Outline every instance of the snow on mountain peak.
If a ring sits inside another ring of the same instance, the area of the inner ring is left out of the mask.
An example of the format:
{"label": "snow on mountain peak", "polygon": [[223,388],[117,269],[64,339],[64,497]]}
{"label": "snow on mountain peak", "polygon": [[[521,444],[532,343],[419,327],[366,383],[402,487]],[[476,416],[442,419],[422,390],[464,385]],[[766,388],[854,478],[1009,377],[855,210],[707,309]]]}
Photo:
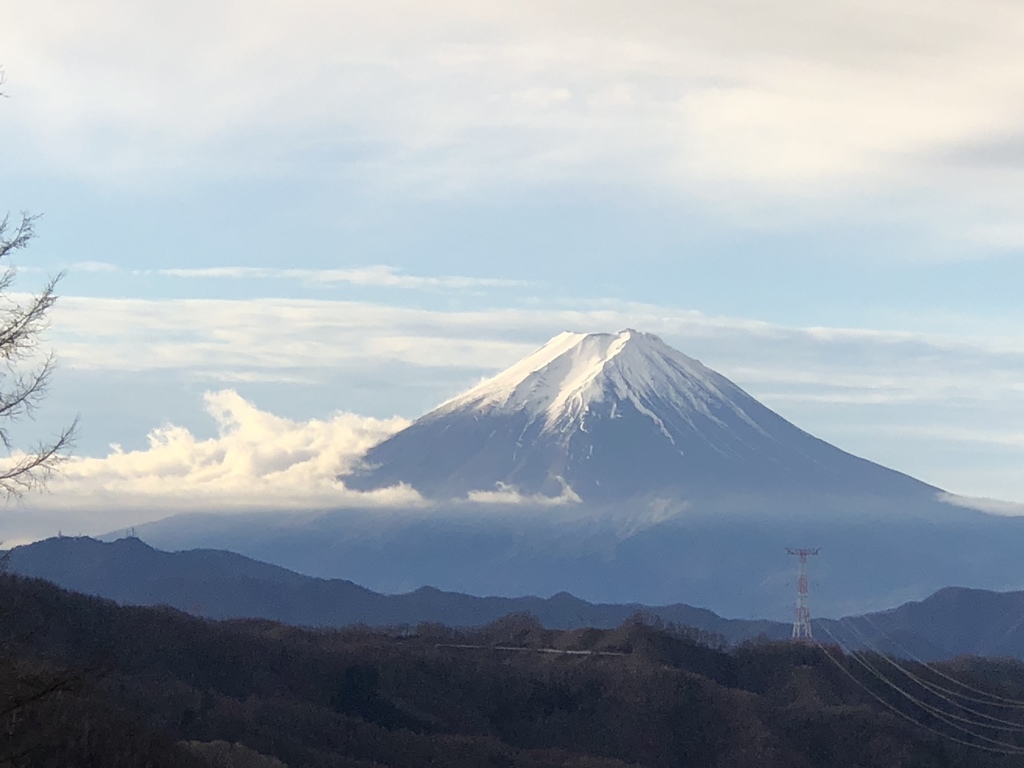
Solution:
{"label": "snow on mountain peak", "polygon": [[668,440],[673,440],[658,416],[649,406],[652,401],[671,405],[682,415],[697,413],[718,421],[710,406],[712,402],[727,407],[751,425],[757,426],[728,395],[731,383],[696,360],[673,349],[656,336],[626,328],[617,334],[605,333],[587,334],[564,332],[556,336],[536,351],[503,372],[442,405],[434,414],[440,415],[463,409],[492,413],[526,412],[532,419],[543,418],[545,430],[559,431],[570,424],[582,422],[592,402],[602,402],[608,397],[629,402],[654,421]]}
{"label": "snow on mountain peak", "polygon": [[345,478],[346,486],[367,491],[405,483],[427,498],[500,501],[548,499],[603,503],[634,498],[685,499],[739,493],[812,492],[933,496],[933,487],[848,454],[810,435],[761,404],[723,376],[665,344],[656,336],[628,329],[615,334],[562,333],[516,364],[422,417],[369,451],[361,468]]}

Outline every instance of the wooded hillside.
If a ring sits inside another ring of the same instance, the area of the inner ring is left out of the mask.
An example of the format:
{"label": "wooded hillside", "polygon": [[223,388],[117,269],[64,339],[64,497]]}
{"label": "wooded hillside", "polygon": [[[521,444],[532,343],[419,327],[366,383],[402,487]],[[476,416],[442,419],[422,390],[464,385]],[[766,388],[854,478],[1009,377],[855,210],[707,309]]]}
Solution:
{"label": "wooded hillside", "polygon": [[[400,634],[364,629],[309,631],[263,621],[212,622],[167,609],[125,607],[67,592],[41,581],[3,575],[0,580],[3,655],[0,748],[4,766],[277,766],[418,768],[425,765],[516,768],[713,767],[730,768],[952,766],[1015,766],[1024,758],[985,753],[913,725],[880,704],[873,695],[895,702],[894,694],[837,650],[784,643],[752,642],[727,651],[713,636],[634,619],[614,630],[547,631],[528,616],[514,615],[477,630],[459,632],[431,624]],[[960,661],[955,674],[1009,697],[1024,698],[1024,669],[1017,662]],[[971,738],[906,707],[900,709],[944,733]],[[1024,739],[1006,729],[988,735],[1024,748]],[[853,678],[862,680],[875,695],[859,687]]]}

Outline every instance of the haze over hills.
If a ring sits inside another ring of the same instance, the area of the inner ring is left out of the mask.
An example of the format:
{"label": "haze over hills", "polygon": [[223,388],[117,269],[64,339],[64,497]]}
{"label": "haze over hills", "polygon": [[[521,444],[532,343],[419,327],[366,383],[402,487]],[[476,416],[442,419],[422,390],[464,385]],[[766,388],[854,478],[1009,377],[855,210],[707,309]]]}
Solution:
{"label": "haze over hills", "polygon": [[368,452],[363,471],[343,478],[347,486],[364,490],[406,483],[427,497],[441,499],[465,498],[497,490],[598,504],[638,498],[692,499],[744,493],[806,491],[908,498],[933,497],[936,488],[845,452],[804,432],[755,400],[727,378],[665,344],[659,337],[629,329],[616,334],[562,333],[512,367],[438,407]]}
{"label": "haze over hills", "polygon": [[360,469],[340,479],[350,488],[367,490],[406,484],[422,494],[423,502],[406,508],[348,508],[327,512],[233,515],[184,514],[137,528],[144,539],[164,549],[224,548],[314,576],[350,579],[380,592],[407,592],[428,584],[449,591],[506,596],[568,592],[595,603],[690,604],[739,618],[788,618],[793,576],[786,546],[822,546],[823,554],[814,565],[814,603],[821,616],[861,613],[924,597],[950,584],[1001,590],[1024,588],[1019,552],[1024,541],[1024,518],[1001,518],[959,506],[940,489],[841,450],[798,428],[722,376],[649,334],[626,330],[616,334],[563,333],[509,369],[454,398],[368,451]]}
{"label": "haze over hills", "polygon": [[20,575],[44,579],[67,589],[132,605],[166,605],[214,619],[263,618],[299,625],[340,627],[358,624],[377,626],[417,625],[421,622],[436,622],[452,627],[480,626],[513,613],[530,613],[550,629],[614,628],[638,611],[648,611],[666,621],[720,634],[732,642],[764,635],[778,640],[789,636],[789,626],[775,622],[728,620],[709,611],[682,604],[652,607],[635,604],[593,604],[563,592],[550,597],[478,597],[423,587],[401,595],[379,594],[346,580],[313,578],[222,550],[158,551],[137,538],[127,537],[108,543],[85,537],[59,537],[12,549],[9,560],[9,570]]}
{"label": "haze over hills", "polygon": [[[20,575],[43,578],[65,588],[131,605],[166,605],[214,619],[260,618],[307,626],[394,626],[436,622],[452,627],[478,627],[513,613],[530,613],[548,629],[615,628],[638,612],[672,623],[714,633],[732,645],[753,638],[787,639],[791,626],[784,622],[726,619],[710,611],[686,605],[593,604],[563,592],[549,597],[478,597],[425,587],[399,595],[379,594],[348,581],[311,578],[226,551],[210,550],[162,552],[133,537],[107,543],[84,537],[50,539],[11,550],[9,568]],[[905,657],[915,656],[933,661],[963,654],[1024,657],[1024,592],[996,592],[948,587],[924,599],[876,613],[813,622],[820,641],[840,640],[847,648],[877,648]]]}

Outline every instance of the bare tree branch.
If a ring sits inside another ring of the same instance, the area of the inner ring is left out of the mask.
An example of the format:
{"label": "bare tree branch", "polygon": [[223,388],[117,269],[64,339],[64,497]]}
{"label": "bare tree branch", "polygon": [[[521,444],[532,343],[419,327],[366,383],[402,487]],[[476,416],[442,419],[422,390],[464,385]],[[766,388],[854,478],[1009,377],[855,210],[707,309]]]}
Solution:
{"label": "bare tree branch", "polygon": [[0,258],[6,257],[11,252],[25,247],[34,235],[34,223],[39,217],[29,215],[23,212],[17,227],[14,232],[8,235],[11,224],[9,215],[5,215],[0,222]]}
{"label": "bare tree branch", "polygon": [[[27,300],[19,302],[9,295],[16,271],[9,265],[0,275],[0,398],[0,442],[12,456],[10,462],[0,466],[0,494],[10,498],[42,486],[66,459],[76,433],[77,419],[48,442],[41,442],[27,452],[16,452],[10,434],[10,426],[25,416],[30,417],[47,390],[54,366],[52,353],[26,371],[22,366],[38,356],[40,339],[49,322],[49,313],[56,301],[55,289],[63,273],[49,280],[40,292]],[[0,259],[26,246],[34,236],[34,222],[38,218],[23,212],[17,225],[12,227],[9,215],[0,220]]]}
{"label": "bare tree branch", "polygon": [[[0,359],[10,360],[25,356],[37,347],[40,333],[45,329],[48,323],[47,313],[57,301],[54,292],[56,284],[64,275],[60,274],[46,285],[41,292],[24,305],[8,300],[0,309]],[[4,280],[0,280],[0,291],[2,291]],[[5,277],[12,274],[13,270],[8,270]]]}

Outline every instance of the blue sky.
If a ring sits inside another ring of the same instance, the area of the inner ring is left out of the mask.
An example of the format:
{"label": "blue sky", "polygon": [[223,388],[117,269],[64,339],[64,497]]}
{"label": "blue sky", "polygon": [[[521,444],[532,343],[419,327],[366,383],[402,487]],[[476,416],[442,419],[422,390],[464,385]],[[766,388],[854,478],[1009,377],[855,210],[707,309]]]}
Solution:
{"label": "blue sky", "polygon": [[[49,400],[32,429],[46,431],[80,412],[79,465],[49,496],[28,499],[0,533],[12,541],[62,529],[91,532],[184,506],[245,506],[254,481],[295,492],[294,504],[333,504],[328,487],[308,498],[298,491],[344,464],[308,465],[313,448],[351,457],[366,442],[518,359],[559,331],[648,330],[720,371],[801,427],[838,445],[960,494],[1024,502],[1024,317],[1020,297],[1024,266],[1024,8],[1004,2],[660,2],[491,2],[180,2],[0,0],[0,62],[7,76],[0,112],[0,210],[42,212],[36,242],[19,256],[20,286],[29,291],[56,270],[68,270],[49,338],[62,363]],[[256,455],[274,444],[283,452],[269,464]],[[274,474],[295,469],[295,487]]]}

